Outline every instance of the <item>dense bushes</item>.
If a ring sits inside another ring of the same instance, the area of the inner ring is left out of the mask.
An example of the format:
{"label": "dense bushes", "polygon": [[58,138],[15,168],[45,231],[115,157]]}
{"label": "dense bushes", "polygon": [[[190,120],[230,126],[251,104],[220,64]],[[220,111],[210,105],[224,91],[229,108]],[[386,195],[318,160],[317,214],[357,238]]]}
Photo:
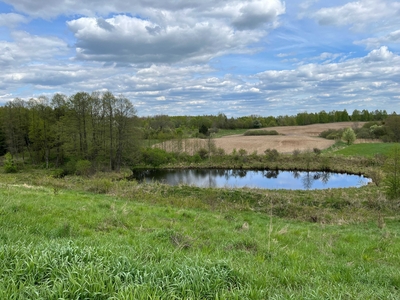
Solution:
{"label": "dense bushes", "polygon": [[279,133],[275,130],[249,130],[244,133],[245,136],[253,136],[270,135],[279,135]]}

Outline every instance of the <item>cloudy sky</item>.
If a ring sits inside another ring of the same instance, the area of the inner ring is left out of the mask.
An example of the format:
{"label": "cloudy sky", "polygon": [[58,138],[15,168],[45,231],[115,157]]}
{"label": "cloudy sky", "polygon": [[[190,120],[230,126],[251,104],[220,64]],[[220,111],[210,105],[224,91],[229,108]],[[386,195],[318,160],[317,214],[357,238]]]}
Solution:
{"label": "cloudy sky", "polygon": [[196,115],[224,113],[228,116],[259,115],[265,116],[292,115],[302,111],[313,112],[347,109],[351,113],[354,109],[383,110],[400,112],[400,1],[376,0],[343,1],[293,0],[78,0],[2,0],[0,4],[0,105],[17,97],[25,99],[46,95],[50,97],[56,93],[71,95],[80,91],[89,92],[107,90],[131,100],[141,116],[162,114],[177,115]]}

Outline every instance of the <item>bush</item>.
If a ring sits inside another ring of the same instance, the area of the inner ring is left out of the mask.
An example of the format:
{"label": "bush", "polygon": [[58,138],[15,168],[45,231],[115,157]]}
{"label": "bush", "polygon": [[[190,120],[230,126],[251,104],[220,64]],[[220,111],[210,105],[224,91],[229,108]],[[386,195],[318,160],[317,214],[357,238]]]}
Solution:
{"label": "bush", "polygon": [[338,139],[340,139],[343,133],[343,129],[336,130],[334,129],[329,129],[325,131],[324,131],[319,134],[320,137],[333,140]]}
{"label": "bush", "polygon": [[159,148],[147,148],[142,150],[142,155],[144,163],[152,166],[155,168],[163,164],[166,164],[171,158],[171,154],[170,154],[166,151]]}
{"label": "bush", "polygon": [[396,199],[400,198],[400,146],[394,146],[389,154],[384,166],[384,170],[386,175],[384,182],[385,187],[386,191],[386,196],[390,199]]}
{"label": "bush", "polygon": [[293,155],[296,159],[301,153],[301,151],[299,149],[295,149],[293,152]]}
{"label": "bush", "polygon": [[346,128],[342,135],[342,139],[346,141],[348,145],[352,144],[356,139],[356,136],[352,128]]}
{"label": "bush", "polygon": [[75,166],[76,170],[76,172],[75,170],[76,175],[81,175],[88,176],[90,173],[92,165],[90,161],[86,160],[80,160],[78,161],[77,161]]}
{"label": "bush", "polygon": [[17,168],[14,163],[14,161],[11,154],[10,153],[6,153],[4,157],[4,171],[7,173],[15,173],[17,172]]}
{"label": "bush", "polygon": [[264,152],[266,156],[267,160],[271,161],[275,161],[279,156],[279,152],[275,149],[268,149],[264,151]]}
{"label": "bush", "polygon": [[244,133],[245,136],[253,136],[270,135],[279,135],[279,133],[275,130],[249,130]]}
{"label": "bush", "polygon": [[369,129],[365,128],[360,128],[362,129],[357,130],[357,134],[356,135],[358,139],[371,139],[371,134]]}
{"label": "bush", "polygon": [[205,159],[208,155],[208,151],[204,148],[200,148],[197,152],[198,156],[199,155],[201,159]]}
{"label": "bush", "polygon": [[317,155],[320,155],[321,154],[321,150],[318,148],[313,148],[313,152]]}

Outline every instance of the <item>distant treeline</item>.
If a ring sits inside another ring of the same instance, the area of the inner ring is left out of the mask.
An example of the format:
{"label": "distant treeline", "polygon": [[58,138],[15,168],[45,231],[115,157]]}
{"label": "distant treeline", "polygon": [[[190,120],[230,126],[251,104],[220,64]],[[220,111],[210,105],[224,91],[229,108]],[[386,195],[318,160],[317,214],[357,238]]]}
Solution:
{"label": "distant treeline", "polygon": [[118,170],[124,165],[132,165],[141,160],[144,152],[140,149],[145,146],[150,146],[154,143],[171,139],[182,139],[188,137],[203,137],[222,129],[245,129],[280,126],[299,125],[351,121],[374,121],[379,122],[387,119],[388,114],[385,110],[365,111],[354,110],[350,115],[346,110],[314,113],[301,112],[294,116],[265,117],[256,115],[229,118],[224,114],[196,116],[174,116],[160,115],[145,117],[137,117],[135,108],[129,100],[122,96],[116,96],[109,92],[94,92],[90,94],[86,92],[79,92],[69,97],[61,94],[56,94],[51,98],[45,97],[33,98],[27,101],[17,98],[0,107],[0,156],[9,152],[13,157],[37,165],[42,163],[45,167],[54,166],[61,166],[69,163],[73,165],[82,160],[89,162],[96,168],[102,167],[113,170]]}
{"label": "distant treeline", "polygon": [[245,129],[280,126],[287,126],[306,125],[322,123],[344,122],[349,121],[357,122],[381,121],[387,118],[388,114],[385,110],[377,110],[373,111],[361,110],[354,110],[351,116],[346,110],[326,112],[324,110],[318,113],[311,113],[303,112],[293,116],[286,115],[277,117],[269,116],[265,117],[257,115],[246,116],[234,118],[235,117],[228,118],[225,114],[221,113],[217,115],[189,116],[174,116],[160,115],[149,117],[141,118],[143,125],[155,129],[176,128],[182,127],[193,128],[200,128],[203,124],[208,128],[231,129]]}

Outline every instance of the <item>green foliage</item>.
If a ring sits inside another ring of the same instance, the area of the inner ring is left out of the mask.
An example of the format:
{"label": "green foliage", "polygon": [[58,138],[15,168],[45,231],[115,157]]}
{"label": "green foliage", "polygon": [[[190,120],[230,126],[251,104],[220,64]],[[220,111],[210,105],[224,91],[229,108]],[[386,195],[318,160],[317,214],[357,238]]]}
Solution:
{"label": "green foliage", "polygon": [[208,158],[207,157],[209,153],[208,150],[204,148],[200,148],[197,152],[197,153],[200,157],[202,159]]}
{"label": "green foliage", "polygon": [[356,136],[354,130],[351,128],[346,128],[343,133],[342,135],[342,139],[347,142],[348,145],[352,144],[356,139]]}
{"label": "green foliage", "polygon": [[325,131],[324,131],[319,134],[320,137],[333,140],[339,139],[341,138],[343,133],[343,129],[337,129],[339,130],[333,129],[329,129]]}
{"label": "green foliage", "polygon": [[392,148],[389,154],[384,166],[384,170],[386,174],[385,178],[384,183],[386,190],[386,194],[389,199],[400,199],[400,147],[397,145]]}
{"label": "green foliage", "polygon": [[254,136],[271,135],[279,135],[279,133],[275,130],[249,130],[244,133],[245,136]]}
{"label": "green foliage", "polygon": [[390,141],[395,142],[400,142],[400,116],[396,115],[390,115],[385,121],[385,126],[388,132],[388,136],[390,137]]}
{"label": "green foliage", "polygon": [[202,124],[199,129],[199,133],[204,135],[205,136],[209,135],[208,134],[208,127],[204,124]]}
{"label": "green foliage", "polygon": [[9,152],[5,154],[4,159],[4,163],[3,167],[5,172],[8,173],[15,173],[17,172],[17,168],[14,163],[14,161],[11,154]]}
{"label": "green foliage", "polygon": [[90,174],[92,166],[92,164],[90,161],[86,160],[78,160],[75,165],[75,171],[76,175],[82,175],[87,176]]}
{"label": "green foliage", "polygon": [[319,155],[320,155],[322,151],[318,148],[313,148],[313,150],[314,154]]}
{"label": "green foliage", "polygon": [[154,168],[158,167],[163,164],[167,163],[172,158],[172,154],[162,149],[158,148],[144,148],[146,149],[142,149],[141,156],[142,154],[143,162],[146,164],[153,166]]}
{"label": "green foliage", "polygon": [[267,160],[272,161],[273,161],[277,160],[279,156],[279,152],[275,149],[268,149],[264,151],[265,155],[267,159]]}

